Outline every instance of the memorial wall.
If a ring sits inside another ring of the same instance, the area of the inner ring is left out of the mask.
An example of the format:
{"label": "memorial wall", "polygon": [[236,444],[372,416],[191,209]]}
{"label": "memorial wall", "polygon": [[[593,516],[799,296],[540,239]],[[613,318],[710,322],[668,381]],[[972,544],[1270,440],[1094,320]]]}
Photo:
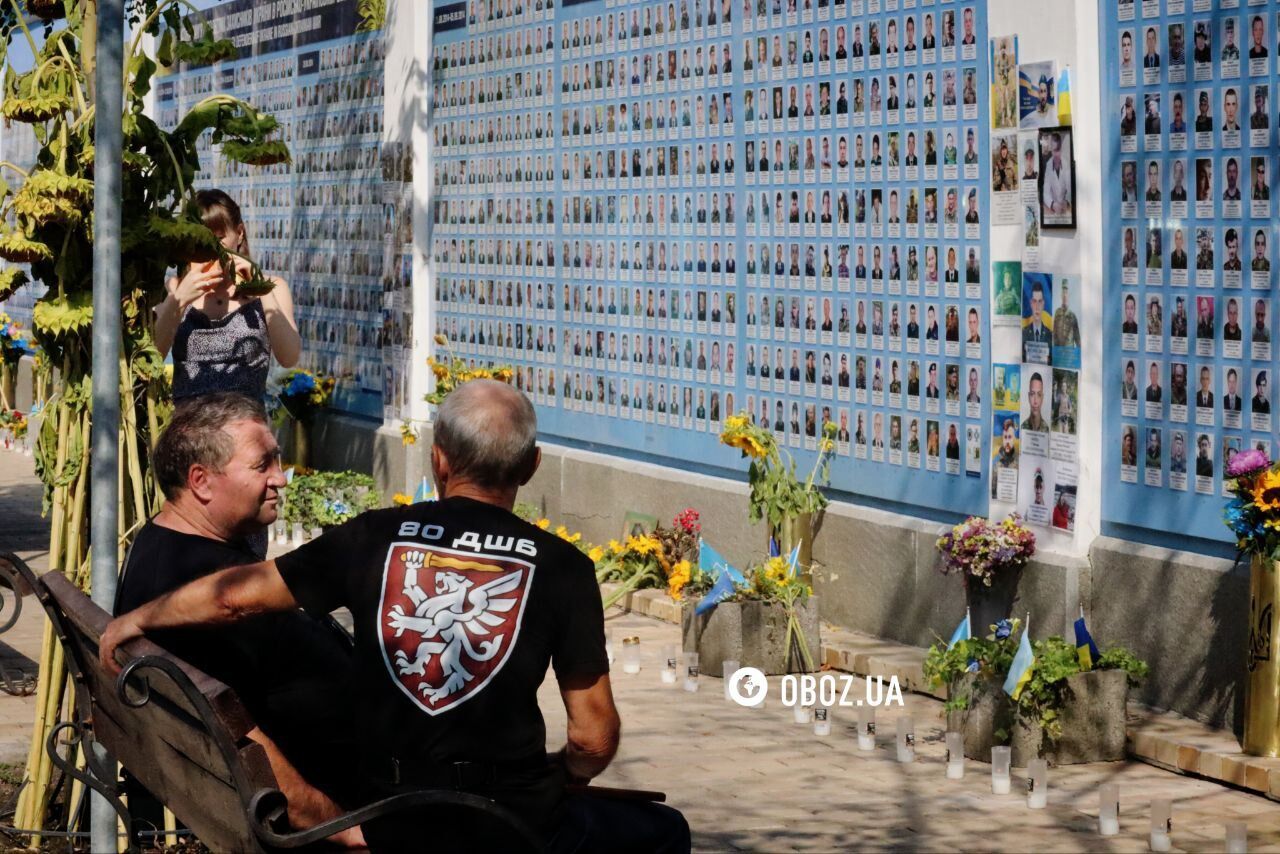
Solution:
{"label": "memorial wall", "polygon": [[737,454],[717,444],[722,419],[740,410],[773,429],[804,466],[816,449],[824,422],[836,424],[838,453],[830,479],[844,493],[957,513],[986,512],[991,435],[987,194],[989,71],[983,4],[892,2],[596,2],[557,6],[532,0],[436,4],[431,85],[433,324],[463,357],[515,366],[517,384],[535,400],[544,435],[681,466],[738,469]]}
{"label": "memorial wall", "polygon": [[1222,520],[1228,463],[1242,447],[1275,451],[1270,381],[1275,378],[1273,260],[1277,237],[1271,198],[1275,178],[1276,54],[1280,4],[1253,0],[1123,0],[1104,5],[1103,58],[1104,241],[1106,246],[1104,404],[1104,521],[1219,541],[1229,538]]}

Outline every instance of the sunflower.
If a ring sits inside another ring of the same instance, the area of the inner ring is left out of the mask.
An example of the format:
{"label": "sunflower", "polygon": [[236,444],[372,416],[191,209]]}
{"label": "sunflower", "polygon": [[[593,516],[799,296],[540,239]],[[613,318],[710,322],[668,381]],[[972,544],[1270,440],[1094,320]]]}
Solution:
{"label": "sunflower", "polygon": [[593,546],[588,550],[587,555],[593,563],[599,563],[605,554],[605,549],[599,546]]}
{"label": "sunflower", "polygon": [[691,563],[687,560],[680,560],[672,569],[668,577],[668,593],[672,599],[679,601],[682,597],[682,591],[691,579]]}
{"label": "sunflower", "polygon": [[1255,482],[1251,490],[1252,502],[1259,511],[1266,512],[1280,510],[1280,471],[1272,469],[1263,473]]}

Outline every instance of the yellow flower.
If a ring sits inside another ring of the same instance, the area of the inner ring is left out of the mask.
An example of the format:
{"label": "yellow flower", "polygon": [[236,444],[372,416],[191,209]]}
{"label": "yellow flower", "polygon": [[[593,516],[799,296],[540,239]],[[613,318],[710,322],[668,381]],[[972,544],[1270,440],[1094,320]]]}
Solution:
{"label": "yellow flower", "polygon": [[605,550],[599,546],[594,546],[588,550],[587,554],[593,563],[599,563],[605,554]]}
{"label": "yellow flower", "polygon": [[1266,512],[1280,510],[1280,471],[1269,469],[1256,480],[1251,492],[1252,501],[1259,511]]}
{"label": "yellow flower", "polygon": [[624,551],[624,545],[615,539],[611,539],[608,544],[608,548],[609,552],[615,555],[620,554]]}
{"label": "yellow flower", "polygon": [[786,559],[779,557],[772,557],[765,564],[763,568],[764,572],[766,578],[772,581],[781,582],[787,579],[790,573],[790,566]]}
{"label": "yellow flower", "polygon": [[682,598],[682,591],[691,579],[691,566],[689,560],[681,560],[672,568],[668,578],[668,594],[674,599],[678,601]]}
{"label": "yellow flower", "polygon": [[398,506],[410,506],[413,502],[411,496],[403,493],[397,493],[393,495],[392,500],[393,505]]}
{"label": "yellow flower", "polygon": [[819,448],[820,452],[825,453],[829,452],[834,448],[835,444],[833,440],[826,438],[822,438],[819,443]]}
{"label": "yellow flower", "polygon": [[543,530],[547,530],[550,525],[550,520],[546,518],[542,518],[535,521],[534,524],[538,527]]}
{"label": "yellow flower", "polygon": [[437,333],[434,337],[435,343],[441,346],[447,346],[449,342],[447,337],[442,333]]}

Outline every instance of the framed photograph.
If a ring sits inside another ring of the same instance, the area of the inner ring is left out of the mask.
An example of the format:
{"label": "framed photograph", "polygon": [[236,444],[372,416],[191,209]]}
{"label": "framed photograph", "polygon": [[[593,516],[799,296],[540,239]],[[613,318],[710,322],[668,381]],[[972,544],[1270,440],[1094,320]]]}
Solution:
{"label": "framed photograph", "polygon": [[658,517],[634,511],[628,511],[625,515],[620,539],[624,541],[631,536],[642,536],[650,533],[658,526]]}
{"label": "framed photograph", "polygon": [[1049,128],[1039,130],[1040,164],[1039,185],[1041,224],[1043,229],[1072,229],[1076,228],[1074,151],[1072,128],[1068,126]]}

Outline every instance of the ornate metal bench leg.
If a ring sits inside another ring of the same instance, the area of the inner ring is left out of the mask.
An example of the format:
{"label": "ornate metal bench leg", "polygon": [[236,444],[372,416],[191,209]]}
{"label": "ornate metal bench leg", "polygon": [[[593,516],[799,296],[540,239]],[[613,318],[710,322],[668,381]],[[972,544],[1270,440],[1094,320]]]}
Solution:
{"label": "ornate metal bench leg", "polygon": [[[86,739],[86,728],[80,722],[64,722],[55,727],[50,733],[46,742],[46,750],[53,764],[72,779],[81,783],[104,798],[118,815],[122,821],[128,842],[128,852],[140,851],[134,832],[132,815],[116,793],[116,787],[101,778],[109,776],[108,769],[102,767],[93,752],[91,739]],[[75,767],[74,756],[75,748],[83,744],[88,772]],[[67,745],[67,757],[62,756],[58,750],[60,742]],[[70,731],[70,736],[64,741],[59,742],[63,731]]]}
{"label": "ornate metal bench leg", "polygon": [[[0,635],[15,625],[22,611],[22,583],[12,562],[13,556],[0,555]],[[11,670],[0,661],[0,690],[15,696],[27,696],[35,692],[36,677],[21,670]],[[7,587],[7,593],[2,592]]]}

